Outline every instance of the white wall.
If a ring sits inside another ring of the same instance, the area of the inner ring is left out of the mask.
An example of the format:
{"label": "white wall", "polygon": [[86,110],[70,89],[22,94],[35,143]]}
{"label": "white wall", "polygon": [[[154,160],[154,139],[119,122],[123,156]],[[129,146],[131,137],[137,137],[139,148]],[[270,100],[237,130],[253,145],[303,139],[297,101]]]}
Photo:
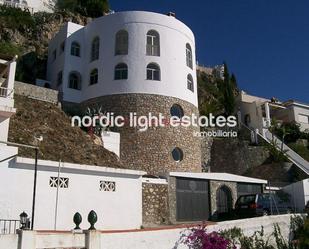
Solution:
{"label": "white wall", "polygon": [[107,131],[106,132],[102,132],[102,135],[103,147],[110,151],[114,152],[119,158],[120,156],[120,133]]}
{"label": "white wall", "polygon": [[[293,105],[292,108],[293,117],[296,122],[300,124],[300,127],[302,131],[309,129],[309,108],[302,107]],[[299,116],[300,114],[306,116],[308,121],[306,122],[302,122],[299,120]]]}
{"label": "white wall", "polygon": [[[129,249],[133,248],[144,249],[173,249],[171,248],[183,249],[188,248],[179,242],[181,235],[188,229],[184,228],[176,228],[172,229],[167,229],[147,231],[120,233],[102,233],[101,240],[102,249]],[[288,238],[290,222],[290,215],[282,215],[280,216],[273,216],[256,218],[221,222],[217,223],[217,225],[211,225],[207,227],[207,231],[215,231],[233,228],[234,227],[238,227],[243,229],[245,235],[250,236],[256,231],[260,231],[263,225],[265,234],[264,237],[266,240],[273,231],[273,224],[278,223],[281,229],[282,234],[284,238]],[[275,241],[271,240],[272,244]]]}
{"label": "white wall", "polygon": [[303,212],[306,204],[309,200],[309,179],[305,179],[305,180],[300,181],[289,185],[284,187],[283,190],[291,195],[292,199],[291,200],[292,204],[295,205],[296,211],[299,212]]}
{"label": "white wall", "polygon": [[[83,222],[81,228],[88,229],[87,215],[92,209],[96,211],[98,215],[98,221],[96,225],[97,229],[120,229],[139,228],[142,224],[142,183],[141,176],[144,172],[116,169],[94,166],[89,166],[70,164],[65,163],[62,167],[60,177],[69,177],[69,188],[59,188],[59,202],[57,225],[57,230],[71,230],[74,226],[72,219],[75,212],[80,212],[83,218]],[[0,164],[0,173],[1,177],[0,186],[0,217],[3,219],[19,219],[19,215],[23,210],[31,217],[34,165],[34,160],[29,160],[18,158],[17,162],[13,159]],[[37,190],[35,220],[35,229],[46,230],[54,229],[55,210],[56,198],[56,188],[50,187],[49,182],[51,176],[57,177],[57,162],[45,161],[39,161],[37,181]],[[99,184],[101,180],[116,182],[116,192],[105,192],[99,190]]]}
{"label": "white wall", "polygon": [[[17,241],[19,241],[20,248],[24,249],[37,248],[72,248],[74,247],[92,249],[141,249],[184,249],[189,247],[180,242],[182,234],[188,234],[188,229],[193,225],[188,225],[181,228],[171,227],[130,231],[108,231],[104,232],[96,231],[85,231],[81,234],[66,232],[56,232],[58,233],[49,232],[23,231],[20,237],[17,235],[0,236],[0,246],[5,245],[4,249],[17,249]],[[246,236],[251,236],[256,231],[260,231],[263,225],[264,233],[263,239],[266,241],[269,237],[271,245],[275,245],[274,237],[271,238],[270,236],[274,230],[274,224],[279,224],[283,238],[287,241],[289,236],[290,220],[291,215],[282,215],[278,216],[273,216],[239,220],[230,221],[217,223],[216,225],[207,225],[207,232],[222,230],[237,227],[242,229]]]}
{"label": "white wall", "polygon": [[[137,11],[129,11],[127,12],[120,12],[98,18],[77,32],[68,32],[66,58],[63,67],[66,74],[63,88],[65,101],[74,102],[78,103],[95,97],[114,94],[129,93],[141,93],[156,94],[175,97],[189,102],[197,106],[197,91],[195,57],[195,42],[193,33],[188,27],[178,20],[173,17],[156,13]],[[148,31],[154,29],[160,34],[160,56],[146,56],[146,35]],[[129,47],[128,55],[119,55],[115,56],[115,34],[122,29],[128,30],[129,36]],[[69,71],[77,71],[81,73],[83,78],[82,87],[82,91],[79,91],[67,88],[67,79]],[[161,69],[161,81],[152,81],[146,80],[146,65],[151,62],[157,63]],[[114,80],[114,67],[122,61],[128,65],[129,74],[127,80]],[[100,55],[99,60],[90,62],[90,50],[92,39],[98,35],[100,38]],[[81,58],[75,57],[70,55],[69,47],[71,42],[77,40],[81,45]],[[95,85],[89,86],[89,73],[94,68],[98,68],[99,72],[99,83]],[[186,66],[186,42],[191,45],[193,56],[193,69]],[[187,73],[192,74],[194,81],[194,93],[187,89]],[[56,75],[59,68],[54,68],[49,59],[48,67],[50,72],[48,79],[54,82],[52,75]],[[49,46],[51,51],[54,47],[59,47],[62,41],[60,36],[56,36],[51,42]],[[74,24],[68,23],[68,30]]]}

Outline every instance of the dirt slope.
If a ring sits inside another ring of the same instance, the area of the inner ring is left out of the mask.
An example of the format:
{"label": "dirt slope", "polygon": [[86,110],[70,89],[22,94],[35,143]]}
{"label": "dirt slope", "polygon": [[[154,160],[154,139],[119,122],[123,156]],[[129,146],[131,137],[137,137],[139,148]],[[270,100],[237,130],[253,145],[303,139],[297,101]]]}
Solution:
{"label": "dirt slope", "polygon": [[[40,150],[39,159],[54,160],[60,160],[67,162],[105,166],[110,167],[124,168],[115,154],[105,149],[101,146],[94,144],[92,139],[88,134],[77,127],[71,127],[70,119],[61,109],[54,105],[46,102],[35,100],[22,96],[15,95],[15,105],[17,112],[10,120],[9,141],[26,144],[35,144],[34,135],[38,136],[43,135],[43,140],[40,144]],[[26,157],[34,157],[34,153],[32,149],[19,148],[19,155]]]}

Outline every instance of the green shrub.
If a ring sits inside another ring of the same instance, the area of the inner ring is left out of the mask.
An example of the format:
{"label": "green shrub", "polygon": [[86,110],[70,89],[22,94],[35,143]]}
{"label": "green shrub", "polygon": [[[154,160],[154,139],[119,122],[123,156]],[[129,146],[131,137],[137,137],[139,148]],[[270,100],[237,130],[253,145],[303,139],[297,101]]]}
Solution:
{"label": "green shrub", "polygon": [[19,46],[12,44],[14,43],[2,41],[0,43],[0,54],[11,55],[11,56],[18,55],[18,56],[22,54],[23,48]]}
{"label": "green shrub", "polygon": [[0,5],[0,25],[13,30],[18,30],[22,32],[28,31],[34,28],[35,27],[35,23],[34,19],[31,14],[28,10],[22,10],[18,8],[10,7],[2,5],[1,7]]}
{"label": "green shrub", "polygon": [[308,161],[309,161],[309,148],[301,144],[292,143],[287,145],[289,146],[289,147],[301,156]]}

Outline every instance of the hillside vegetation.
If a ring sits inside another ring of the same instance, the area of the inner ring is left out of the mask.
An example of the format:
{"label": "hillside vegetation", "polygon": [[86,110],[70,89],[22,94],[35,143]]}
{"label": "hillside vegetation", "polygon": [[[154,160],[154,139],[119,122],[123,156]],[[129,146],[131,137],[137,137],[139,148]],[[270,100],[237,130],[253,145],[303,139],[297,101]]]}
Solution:
{"label": "hillside vegetation", "polygon": [[31,15],[28,11],[4,6],[0,6],[0,54],[15,55],[16,53],[19,57],[17,63],[16,80],[29,83],[34,84],[36,78],[45,78],[46,74],[46,67],[48,44],[49,42],[64,24],[69,21],[84,25],[91,21],[91,18],[88,18],[77,13],[73,13],[68,11],[58,11],[54,13],[45,13],[41,12]]}
{"label": "hillside vegetation", "polygon": [[[34,136],[43,136],[43,140],[40,144],[40,148],[39,159],[53,160],[57,161],[60,160],[67,162],[113,167],[123,168],[116,155],[101,146],[94,143],[92,138],[88,134],[77,127],[72,127],[70,118],[59,108],[53,104],[28,98],[23,96],[15,95],[15,106],[18,112],[10,119],[9,141],[24,144],[35,144]],[[34,157],[34,151],[31,149],[19,148],[19,156],[30,157]]]}

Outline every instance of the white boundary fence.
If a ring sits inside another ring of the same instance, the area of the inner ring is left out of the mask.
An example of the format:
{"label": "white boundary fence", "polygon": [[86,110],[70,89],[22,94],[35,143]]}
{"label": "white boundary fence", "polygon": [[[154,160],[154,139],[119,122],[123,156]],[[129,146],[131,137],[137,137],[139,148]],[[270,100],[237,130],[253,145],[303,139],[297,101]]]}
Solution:
{"label": "white boundary fence", "polygon": [[[90,230],[77,232],[63,231],[20,231],[16,234],[6,235],[0,235],[0,249],[50,249],[54,248],[87,249],[183,249],[188,248],[179,242],[181,236],[187,228],[182,227],[172,227],[164,228],[146,229],[140,230],[116,231],[106,231]],[[289,239],[290,223],[290,219],[291,215],[279,215],[277,216],[271,216],[222,222],[207,227],[207,231],[215,231],[238,227],[242,229],[246,235],[251,236],[256,230],[261,230],[262,225],[265,233],[265,239],[272,234],[274,224],[278,224],[281,230],[283,237]]]}

